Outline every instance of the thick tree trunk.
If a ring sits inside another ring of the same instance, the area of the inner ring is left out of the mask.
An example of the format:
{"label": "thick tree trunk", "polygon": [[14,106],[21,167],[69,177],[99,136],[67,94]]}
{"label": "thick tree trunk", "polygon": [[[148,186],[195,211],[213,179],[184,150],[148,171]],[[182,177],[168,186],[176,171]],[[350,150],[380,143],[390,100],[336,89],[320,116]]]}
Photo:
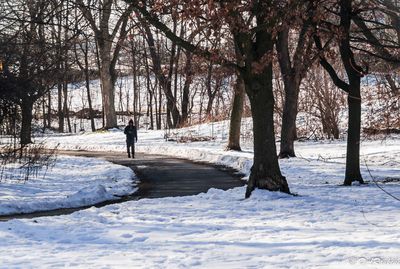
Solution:
{"label": "thick tree trunk", "polygon": [[[105,124],[104,129],[108,129],[117,127],[117,119],[115,109],[115,102],[114,83],[111,72],[111,65],[110,52],[111,48],[109,49],[100,47],[100,55],[101,63],[100,72],[100,76],[102,87],[102,94],[104,113],[105,120]],[[108,45],[111,46],[111,44]]]}
{"label": "thick tree trunk", "polygon": [[281,173],[278,161],[276,149],[274,127],[273,117],[274,103],[272,80],[272,64],[268,64],[264,71],[259,73],[254,72],[250,75],[244,77],[245,88],[250,100],[253,122],[254,144],[254,160],[246,192],[246,197],[250,196],[252,191],[256,188],[265,189],[272,191],[290,192],[286,179]]}
{"label": "thick tree trunk", "polygon": [[26,145],[32,143],[31,134],[31,130],[33,115],[32,110],[33,112],[33,104],[32,100],[24,99],[21,105],[22,122],[21,124],[20,141],[21,145]]}
{"label": "thick tree trunk", "polygon": [[296,119],[298,111],[298,103],[299,87],[299,83],[296,82],[294,77],[284,77],[285,99],[282,118],[281,137],[279,158],[295,157],[294,144],[296,137]]}
{"label": "thick tree trunk", "polygon": [[241,122],[242,118],[244,101],[245,97],[245,89],[243,79],[238,75],[236,80],[235,89],[235,93],[233,101],[232,109],[231,113],[230,122],[229,136],[228,141],[227,150],[234,150],[241,151],[240,141],[241,127]]}
{"label": "thick tree trunk", "polygon": [[350,91],[348,97],[348,110],[349,114],[348,123],[347,151],[346,156],[346,167],[344,185],[351,185],[355,181],[359,181],[360,183],[364,183],[361,175],[360,168],[360,140],[361,118],[361,108],[360,85],[360,78],[356,78],[355,85],[350,84]]}

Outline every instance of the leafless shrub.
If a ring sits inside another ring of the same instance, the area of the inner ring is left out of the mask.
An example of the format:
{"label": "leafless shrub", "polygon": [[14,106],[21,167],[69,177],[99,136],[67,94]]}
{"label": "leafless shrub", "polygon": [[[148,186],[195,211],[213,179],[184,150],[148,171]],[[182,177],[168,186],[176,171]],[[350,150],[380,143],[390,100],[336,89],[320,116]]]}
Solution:
{"label": "leafless shrub", "polygon": [[309,74],[305,81],[307,88],[305,91],[309,98],[301,101],[300,104],[301,109],[311,116],[311,120],[316,119],[320,122],[321,126],[315,126],[306,132],[306,136],[312,133],[316,135],[321,135],[324,137],[338,139],[340,136],[340,122],[341,112],[345,106],[345,97],[341,91],[336,88],[330,80],[325,72],[321,72],[319,69],[314,67],[314,71],[309,73]]}
{"label": "leafless shrub", "polygon": [[199,142],[213,141],[217,138],[216,137],[210,136],[204,136],[196,133],[195,131],[190,130],[182,134],[182,133],[177,132],[172,132],[168,134],[166,132],[165,137],[166,141],[173,141],[178,143],[182,143]]}
{"label": "leafless shrub", "polygon": [[375,81],[373,83],[371,90],[366,91],[365,96],[365,103],[366,123],[363,129],[363,133],[368,136],[381,134],[386,135],[393,133],[400,133],[400,92],[395,90],[385,81],[385,77],[377,76]]}
{"label": "leafless shrub", "polygon": [[56,148],[52,149],[47,149],[43,143],[38,144],[34,144],[16,147],[12,144],[8,144],[1,147],[0,152],[0,182],[4,180],[16,180],[25,182],[33,178],[37,178],[41,176],[45,177],[48,170],[50,168],[54,165],[57,157]]}

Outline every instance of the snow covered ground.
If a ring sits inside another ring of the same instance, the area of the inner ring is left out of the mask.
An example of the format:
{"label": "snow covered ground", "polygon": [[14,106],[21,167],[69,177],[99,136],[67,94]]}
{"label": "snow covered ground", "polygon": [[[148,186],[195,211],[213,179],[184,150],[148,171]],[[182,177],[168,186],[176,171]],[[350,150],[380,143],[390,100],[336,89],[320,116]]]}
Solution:
{"label": "snow covered ground", "polygon": [[[371,182],[367,185],[347,187],[340,186],[344,173],[345,141],[304,142],[295,144],[299,157],[280,161],[283,174],[287,177],[290,189],[299,196],[256,190],[249,199],[244,199],[244,187],[224,191],[212,189],[207,193],[194,196],[157,199],[146,199],[79,211],[67,216],[47,217],[30,220],[16,220],[0,223],[0,268],[48,268],[58,267],[95,268],[400,268],[400,202],[383,192],[371,179],[366,164],[378,185],[394,196],[400,197],[400,183],[394,179],[400,179],[400,138],[391,138],[377,141],[362,141],[362,171],[365,179]],[[164,131],[139,131],[138,151],[164,154],[228,165],[248,175],[252,160],[252,151],[248,147],[242,153],[225,151],[226,126],[221,123],[213,126],[198,126],[179,131],[183,134],[209,135],[212,131],[216,137],[216,141],[188,143],[164,142]],[[55,135],[44,139],[49,146],[59,144],[59,148],[116,151],[125,151],[124,134],[120,131],[75,135]],[[394,181],[383,183],[386,178]]]}
{"label": "snow covered ground", "polygon": [[50,167],[47,171],[39,171],[38,176],[32,178],[25,182],[8,174],[16,171],[6,167],[3,173],[4,178],[0,183],[0,215],[30,212],[91,205],[104,201],[118,198],[117,196],[125,195],[135,191],[133,171],[129,168],[98,159],[78,157],[59,156],[54,167]]}

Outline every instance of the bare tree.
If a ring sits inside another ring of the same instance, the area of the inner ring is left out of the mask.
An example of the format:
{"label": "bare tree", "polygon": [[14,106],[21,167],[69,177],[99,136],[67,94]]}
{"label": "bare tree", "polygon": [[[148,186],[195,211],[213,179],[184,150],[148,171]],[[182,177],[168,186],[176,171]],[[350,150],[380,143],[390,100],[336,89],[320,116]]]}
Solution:
{"label": "bare tree", "polygon": [[9,14],[7,18],[1,21],[2,32],[1,37],[4,41],[1,54],[6,56],[3,65],[3,78],[8,90],[8,99],[18,104],[21,110],[21,120],[20,143],[24,145],[31,143],[32,110],[35,103],[46,94],[53,87],[54,79],[59,75],[57,65],[58,60],[56,51],[60,48],[52,39],[54,33],[50,23],[57,12],[52,2],[46,1],[27,1],[21,0],[5,5],[8,9],[1,12]]}
{"label": "bare tree", "polygon": [[[112,128],[117,126],[117,119],[115,109],[115,91],[114,86],[117,76],[115,69],[123,41],[128,33],[127,24],[129,17],[132,12],[132,5],[125,7],[118,6],[115,1],[111,0],[100,1],[94,2],[90,1],[76,0],[76,2],[83,15],[90,25],[95,37],[99,51],[100,69],[100,76],[102,87],[103,106],[105,119],[105,128]],[[116,15],[113,11],[123,9],[120,14]]]}
{"label": "bare tree", "polygon": [[[297,1],[287,7],[296,10],[292,19],[285,23],[278,35],[276,48],[278,53],[278,59],[284,85],[285,97],[283,108],[280,147],[279,158],[295,157],[294,144],[296,137],[296,120],[298,109],[298,100],[301,83],[308,70],[316,58],[313,52],[313,41],[312,36],[314,29],[312,22],[316,7],[315,3],[311,1]],[[305,14],[305,18],[300,17],[302,13]]]}

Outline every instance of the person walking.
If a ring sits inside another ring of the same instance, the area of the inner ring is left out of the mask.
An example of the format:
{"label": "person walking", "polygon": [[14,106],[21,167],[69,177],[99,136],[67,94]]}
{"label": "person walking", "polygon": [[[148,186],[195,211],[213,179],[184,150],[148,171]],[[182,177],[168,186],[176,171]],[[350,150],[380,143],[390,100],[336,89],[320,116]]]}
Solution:
{"label": "person walking", "polygon": [[124,130],[124,134],[126,135],[126,139],[127,147],[128,158],[134,158],[135,154],[135,141],[136,143],[138,139],[137,134],[137,130],[135,125],[134,124],[132,119],[130,119],[129,122],[128,126],[126,126]]}

